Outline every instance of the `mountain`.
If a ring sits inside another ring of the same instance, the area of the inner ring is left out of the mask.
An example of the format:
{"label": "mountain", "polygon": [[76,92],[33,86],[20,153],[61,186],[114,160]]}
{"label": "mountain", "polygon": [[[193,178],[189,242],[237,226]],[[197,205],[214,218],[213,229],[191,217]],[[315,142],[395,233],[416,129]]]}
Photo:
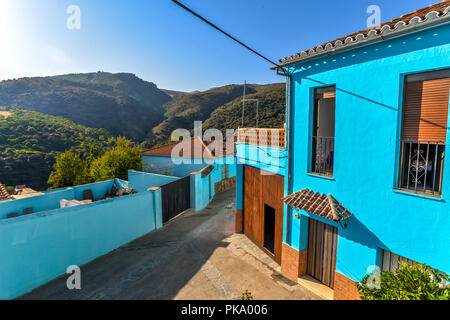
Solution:
{"label": "mountain", "polygon": [[[167,103],[162,107],[166,110],[165,119],[151,131],[158,142],[166,142],[169,138],[173,130],[178,128],[193,129],[194,120],[203,121],[208,119],[213,111],[219,107],[243,95],[243,85],[233,85],[235,84],[211,89],[206,91],[189,93],[182,96]],[[248,93],[257,92],[250,84],[247,88]]]}
{"label": "mountain", "polygon": [[0,105],[14,106],[51,115],[64,117],[78,124],[95,128],[104,128],[114,135],[122,135],[135,140],[140,140],[146,137],[151,130],[162,121],[164,112],[163,105],[172,99],[169,95],[158,89],[155,84],[143,80],[130,73],[119,73],[115,74],[104,72],[75,74],[47,77],[23,78],[15,80],[0,81]]}
{"label": "mountain", "polygon": [[180,97],[185,94],[186,94],[186,92],[171,90],[163,89],[159,89],[168,95],[173,99],[176,99]]}
{"label": "mountain", "polygon": [[[168,140],[172,131],[178,128],[193,129],[193,124],[194,120],[199,120],[203,121],[203,129],[215,128],[220,129],[235,129],[242,124],[242,109],[243,85],[228,85],[222,87],[214,88],[206,91],[187,93],[165,104],[163,107],[166,111],[166,119],[153,129],[153,135],[158,142],[162,143]],[[281,83],[263,85],[247,84],[246,89],[246,99],[259,99],[259,127],[282,127],[285,121],[285,84]],[[244,120],[244,126],[256,126],[256,104],[253,102],[247,102]]]}
{"label": "mountain", "polygon": [[[258,127],[263,128],[282,128],[285,122],[285,108],[286,104],[285,87],[285,83],[277,83],[265,85],[252,85],[256,92],[246,95],[246,99],[258,99],[259,103],[258,122]],[[215,128],[220,130],[229,129],[236,129],[242,126],[242,96],[217,108],[213,111],[208,119],[203,122],[203,129]],[[244,123],[243,127],[256,127],[256,102],[246,102],[245,106]]]}
{"label": "mountain", "polygon": [[36,112],[14,108],[6,108],[2,107],[0,113],[0,182],[10,186],[25,184],[40,191],[48,188],[47,181],[56,157],[60,153],[71,149],[85,155],[89,150],[89,145],[95,142],[101,146],[105,144],[111,135],[106,129],[95,129],[82,126],[61,117],[51,116]]}

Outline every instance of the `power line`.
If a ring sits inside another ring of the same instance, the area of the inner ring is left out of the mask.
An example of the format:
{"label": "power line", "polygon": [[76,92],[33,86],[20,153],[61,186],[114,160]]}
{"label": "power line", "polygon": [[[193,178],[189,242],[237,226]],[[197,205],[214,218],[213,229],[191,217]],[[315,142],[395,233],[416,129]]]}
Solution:
{"label": "power line", "polygon": [[270,63],[279,68],[285,72],[284,68],[282,67],[278,64],[274,62],[255,50],[251,48],[242,42],[223,30],[211,22],[183,4],[176,0],[172,0],[173,2],[190,13],[192,14],[206,23],[226,36],[239,44],[252,52]]}

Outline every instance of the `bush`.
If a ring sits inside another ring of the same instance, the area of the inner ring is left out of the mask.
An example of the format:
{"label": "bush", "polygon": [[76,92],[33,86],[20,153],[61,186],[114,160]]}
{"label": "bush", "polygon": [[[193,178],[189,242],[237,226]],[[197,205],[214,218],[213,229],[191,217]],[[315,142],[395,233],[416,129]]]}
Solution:
{"label": "bush", "polygon": [[389,271],[381,273],[380,280],[378,288],[368,288],[374,285],[374,275],[366,275],[357,287],[362,299],[367,300],[450,300],[450,288],[448,284],[450,280],[449,276],[439,272],[423,264],[415,263],[412,266],[405,262],[399,262],[400,268],[395,272]]}

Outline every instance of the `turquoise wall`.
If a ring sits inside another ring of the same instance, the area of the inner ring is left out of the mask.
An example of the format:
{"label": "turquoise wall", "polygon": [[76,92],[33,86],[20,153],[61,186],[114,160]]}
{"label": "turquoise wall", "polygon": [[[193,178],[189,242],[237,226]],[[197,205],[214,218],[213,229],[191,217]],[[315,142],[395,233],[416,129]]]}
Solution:
{"label": "turquoise wall", "polygon": [[191,207],[198,211],[199,210],[203,210],[212,200],[215,194],[215,183],[222,181],[222,169],[225,164],[229,165],[228,166],[228,174],[227,178],[235,177],[237,172],[236,162],[234,157],[226,157],[228,158],[219,159],[213,164],[214,168],[208,176],[202,178],[200,173],[191,174],[191,180],[190,184],[191,192]]}
{"label": "turquoise wall", "polygon": [[[337,271],[354,280],[361,280],[369,266],[379,263],[377,254],[381,248],[431,266],[450,274],[450,161],[448,156],[445,160],[442,199],[424,197],[395,190],[397,178],[403,84],[404,75],[450,67],[450,26],[446,25],[418,33],[306,62],[287,68],[292,75],[292,107],[289,124],[291,176],[288,193],[308,188],[321,193],[331,194],[354,214],[347,222],[347,228],[336,225],[339,229]],[[336,85],[335,167],[333,179],[326,179],[308,174],[309,138],[311,131],[314,87]],[[287,243],[299,250],[306,249],[307,221],[308,214],[302,211],[299,219],[294,217],[295,212],[290,210],[288,220],[292,222],[287,233]],[[316,216],[311,217],[335,225]]]}
{"label": "turquoise wall", "polygon": [[255,167],[277,174],[285,176],[287,172],[288,154],[287,150],[283,148],[269,147],[263,146],[259,146],[248,144],[236,143],[236,155],[237,163],[249,165]]}
{"label": "turquoise wall", "polygon": [[154,187],[158,187],[176,180],[180,178],[156,174],[141,172],[136,171],[132,170],[128,170],[128,183],[129,187],[133,188],[137,192],[143,192],[150,188]]}
{"label": "turquoise wall", "polygon": [[188,175],[193,172],[200,171],[206,164],[203,160],[200,164],[194,163],[190,164],[195,160],[189,158],[176,158],[180,160],[184,160],[189,163],[178,164],[174,164],[171,157],[159,156],[154,156],[142,155],[143,165],[143,171],[150,173],[161,174],[167,174],[171,176],[180,177],[184,177]]}
{"label": "turquoise wall", "polygon": [[[288,169],[288,151],[284,148],[280,148],[237,143],[236,146],[237,154],[236,152],[237,163],[236,196],[236,210],[243,210],[243,179],[244,171],[243,166],[246,165],[252,166],[275,174],[282,175],[285,179],[285,186],[287,186],[286,180]],[[287,229],[286,228],[287,224],[284,224],[283,229],[284,234],[283,239],[286,238]],[[286,207],[285,206],[284,217],[285,222],[287,218]]]}
{"label": "turquoise wall", "polygon": [[104,198],[106,193],[110,193],[115,181],[118,187],[124,183],[117,179],[116,180],[112,180],[79,186],[54,190],[47,192],[40,196],[33,197],[12,201],[0,202],[0,220],[6,218],[7,214],[15,212],[22,214],[22,210],[28,208],[33,208],[35,212],[40,212],[60,208],[60,199],[73,200],[83,200],[83,191],[89,189],[93,191],[95,201],[96,200]]}
{"label": "turquoise wall", "polygon": [[155,190],[96,202],[69,208],[52,210],[12,219],[5,219],[0,221],[0,253],[3,258],[0,261],[0,299],[11,299],[21,295],[53,279],[66,273],[66,268],[71,265],[81,266],[96,258],[113,250],[162,226],[161,195],[161,190]]}

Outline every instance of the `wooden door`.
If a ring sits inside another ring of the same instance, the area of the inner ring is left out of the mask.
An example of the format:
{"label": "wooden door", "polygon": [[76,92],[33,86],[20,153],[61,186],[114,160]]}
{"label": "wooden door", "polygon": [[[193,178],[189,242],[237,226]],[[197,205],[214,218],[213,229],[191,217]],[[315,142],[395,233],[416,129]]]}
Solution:
{"label": "wooden door", "polygon": [[[269,254],[273,254],[273,258],[277,263],[281,264],[281,256],[283,232],[283,203],[281,200],[284,194],[284,177],[279,175],[271,174],[267,172],[261,171],[262,175],[262,194],[261,205],[262,215],[264,219],[264,207],[269,206],[275,210],[275,219],[274,242],[274,251],[271,253],[269,250]],[[264,234],[262,240],[264,245],[264,237],[267,234]]]}
{"label": "wooden door", "polygon": [[259,246],[262,247],[263,228],[262,230],[263,222],[262,215],[260,215],[261,209],[260,207],[261,203],[261,178],[260,169],[249,166],[244,166],[244,232],[246,236]]}
{"label": "wooden door", "polygon": [[[244,234],[273,258],[277,263],[281,263],[281,257],[283,230],[283,204],[281,200],[284,194],[284,177],[263,171],[257,168],[249,166],[244,166],[244,208],[243,212],[244,228]],[[275,210],[275,221],[272,232],[265,232],[265,228],[267,224],[265,220],[265,215],[267,211],[267,206]],[[273,248],[264,248],[265,239],[267,244],[267,237],[274,237],[273,242]]]}
{"label": "wooden door", "polygon": [[308,233],[307,267],[307,273],[324,284],[332,288],[334,287],[334,281],[335,273],[338,232],[337,228],[313,219],[309,218]]}

